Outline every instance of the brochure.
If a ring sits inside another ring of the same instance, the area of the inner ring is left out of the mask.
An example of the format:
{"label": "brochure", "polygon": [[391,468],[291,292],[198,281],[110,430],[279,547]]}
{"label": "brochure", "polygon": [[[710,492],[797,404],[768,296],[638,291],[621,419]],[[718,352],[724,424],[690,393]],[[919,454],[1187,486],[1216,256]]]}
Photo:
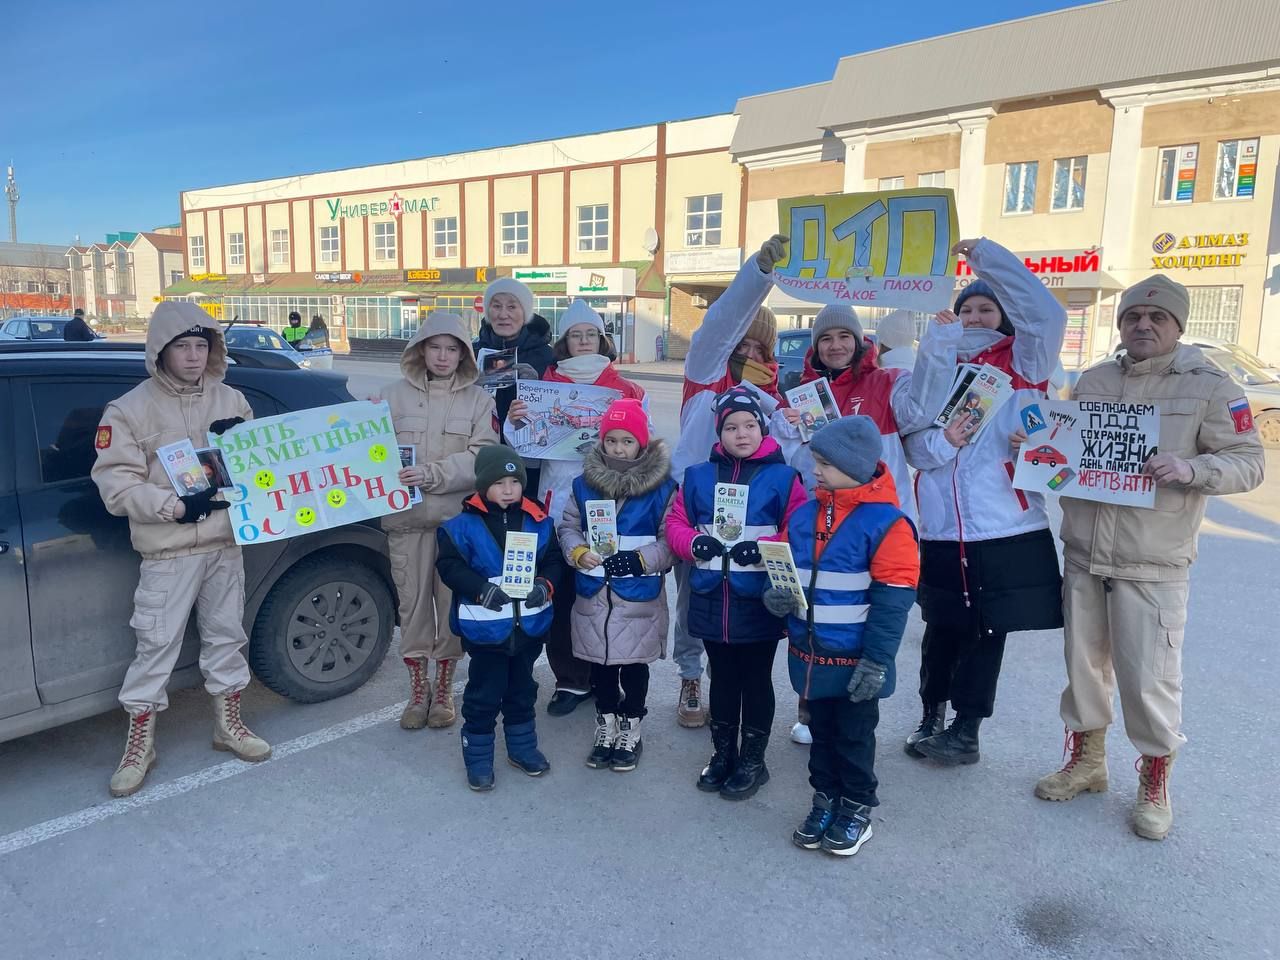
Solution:
{"label": "brochure", "polygon": [[[397,445],[402,469],[407,467],[416,466],[416,445]],[[412,506],[422,502],[422,496],[421,489],[415,485],[408,488],[410,494],[409,505]]]}
{"label": "brochure", "polygon": [[802,613],[808,609],[808,605],[803,588],[798,576],[790,545],[785,542],[759,541],[758,545],[771,586],[788,591],[798,599],[799,608]]}
{"label": "brochure", "polygon": [[973,419],[974,427],[970,440],[975,439],[993,418],[994,413],[1013,395],[1010,376],[989,364],[980,365],[964,364],[959,368],[951,393],[935,421],[936,425],[944,428],[957,418],[967,415]]}
{"label": "brochure", "polygon": [[205,447],[195,451],[206,478],[212,487],[221,490],[233,488],[229,470],[225,462],[221,449],[214,447]]}
{"label": "brochure", "polygon": [[713,510],[713,524],[715,537],[728,546],[741,540],[746,526],[746,508],[749,491],[749,484],[716,483]]}
{"label": "brochure", "polygon": [[198,457],[194,446],[188,438],[156,449],[157,453],[174,490],[179,497],[202,493],[209,490],[212,486]]}
{"label": "brochure", "polygon": [[514,348],[499,351],[489,348],[483,348],[478,351],[477,358],[480,374],[478,384],[491,394],[495,394],[498,390],[515,384],[518,378],[516,368],[518,351]]}
{"label": "brochure", "polygon": [[526,598],[532,589],[535,577],[537,542],[537,533],[507,532],[505,542],[501,588],[508,596],[515,598]]}
{"label": "brochure", "polygon": [[616,500],[586,500],[588,542],[592,551],[603,559],[616,554],[618,550],[617,524],[616,519],[617,513]]}
{"label": "brochure", "polygon": [[801,418],[797,425],[800,431],[802,442],[808,442],[818,428],[839,418],[839,411],[828,382],[824,377],[786,391],[785,395],[790,406],[800,412]]}

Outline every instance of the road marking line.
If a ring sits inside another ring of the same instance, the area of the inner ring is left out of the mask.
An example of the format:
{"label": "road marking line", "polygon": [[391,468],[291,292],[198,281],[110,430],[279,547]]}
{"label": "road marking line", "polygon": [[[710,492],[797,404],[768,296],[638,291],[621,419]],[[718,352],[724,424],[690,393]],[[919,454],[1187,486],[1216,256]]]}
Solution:
{"label": "road marking line", "polygon": [[0,858],[39,843],[227,779],[267,767],[285,758],[357,733],[397,717],[405,708],[407,701],[398,703],[296,738],[274,746],[271,758],[264,763],[250,763],[235,759],[183,776],[173,781],[145,788],[131,797],[112,800],[0,837]]}

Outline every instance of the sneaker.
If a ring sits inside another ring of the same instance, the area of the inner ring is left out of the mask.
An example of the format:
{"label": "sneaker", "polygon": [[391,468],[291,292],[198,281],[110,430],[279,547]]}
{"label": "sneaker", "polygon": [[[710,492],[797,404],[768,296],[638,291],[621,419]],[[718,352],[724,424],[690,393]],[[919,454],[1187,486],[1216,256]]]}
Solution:
{"label": "sneaker", "polygon": [[824,835],[834,818],[833,799],[825,793],[815,792],[813,796],[813,806],[805,820],[793,833],[792,839],[795,844],[805,849],[817,849],[820,845]]}
{"label": "sneaker", "polygon": [[837,856],[854,856],[864,843],[872,837],[870,814],[871,808],[842,798],[833,820],[823,835],[820,844],[822,849]]}
{"label": "sneaker", "polygon": [[798,744],[807,745],[812,744],[813,740],[810,730],[807,724],[796,722],[791,729],[790,737],[791,741]]}
{"label": "sneaker", "polygon": [[596,730],[592,748],[586,761],[588,768],[597,769],[609,767],[614,755],[615,743],[618,737],[618,717],[614,714],[596,714]]}
{"label": "sneaker", "polygon": [[591,694],[587,692],[577,692],[565,690],[556,690],[551,697],[547,707],[547,714],[554,716],[564,716],[572,713],[578,705],[591,698]]}
{"label": "sneaker", "polygon": [[691,679],[682,679],[677,712],[677,721],[680,726],[687,728],[701,728],[707,723],[707,713],[700,694],[700,677]]}
{"label": "sneaker", "polygon": [[627,772],[635,769],[642,749],[642,743],[640,734],[641,718],[621,716],[617,719],[618,735],[612,758],[611,767],[614,772]]}

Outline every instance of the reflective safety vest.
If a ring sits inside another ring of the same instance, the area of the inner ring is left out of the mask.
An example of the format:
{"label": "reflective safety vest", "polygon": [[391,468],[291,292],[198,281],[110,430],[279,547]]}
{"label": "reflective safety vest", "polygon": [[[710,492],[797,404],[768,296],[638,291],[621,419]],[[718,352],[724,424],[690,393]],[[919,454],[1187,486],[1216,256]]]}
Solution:
{"label": "reflective safety vest", "polygon": [[[551,601],[537,607],[525,607],[519,598],[496,612],[460,596],[455,591],[451,605],[450,628],[465,641],[478,646],[499,646],[505,643],[518,628],[531,637],[541,636],[549,630],[554,615]],[[481,516],[468,510],[443,524],[459,552],[466,557],[471,568],[494,584],[502,584],[503,545],[498,544]],[[553,537],[553,524],[548,516],[537,522],[525,514],[523,532],[536,532],[538,540],[534,569],[541,564]]]}
{"label": "reflective safety vest", "polygon": [[[675,482],[668,478],[657,489],[623,500],[616,513],[618,551],[636,550],[657,541],[667,505],[676,486]],[[647,573],[639,576],[609,577],[608,582],[614,594],[629,601],[642,602],[656,599],[662,589],[663,573]],[[583,533],[589,528],[586,501],[609,499],[591,488],[582,475],[573,480],[572,489],[580,514]],[[605,583],[605,572],[602,564],[589,571],[577,570],[575,577],[578,595],[590,598],[596,595]]]}
{"label": "reflective safety vest", "polygon": [[306,336],[308,332],[308,328],[303,326],[294,327],[290,325],[282,329],[282,335],[285,340],[291,344],[295,344],[303,340]]}

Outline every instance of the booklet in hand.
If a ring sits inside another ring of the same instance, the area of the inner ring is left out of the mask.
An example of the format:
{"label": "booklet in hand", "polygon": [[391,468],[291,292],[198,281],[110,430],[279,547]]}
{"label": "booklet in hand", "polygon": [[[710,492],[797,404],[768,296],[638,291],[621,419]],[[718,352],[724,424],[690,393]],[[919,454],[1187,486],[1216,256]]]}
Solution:
{"label": "booklet in hand", "polygon": [[789,405],[800,413],[800,420],[797,425],[803,442],[808,442],[816,430],[822,426],[839,418],[840,415],[828,382],[824,377],[788,390],[785,394]]}
{"label": "booklet in hand", "polygon": [[156,449],[157,454],[175,492],[179,497],[203,493],[213,486],[208,479],[190,440],[185,439]]}
{"label": "booklet in hand", "polygon": [[935,421],[936,425],[944,428],[962,416],[968,416],[974,426],[969,439],[975,439],[993,418],[994,413],[1013,395],[1010,375],[988,364],[981,365],[965,364],[960,366],[949,397]]}
{"label": "booklet in hand", "polygon": [[491,394],[505,387],[514,385],[518,378],[517,369],[517,350],[513,348],[504,350],[496,350],[489,348],[483,348],[478,351],[477,358],[480,374],[478,384]]}

